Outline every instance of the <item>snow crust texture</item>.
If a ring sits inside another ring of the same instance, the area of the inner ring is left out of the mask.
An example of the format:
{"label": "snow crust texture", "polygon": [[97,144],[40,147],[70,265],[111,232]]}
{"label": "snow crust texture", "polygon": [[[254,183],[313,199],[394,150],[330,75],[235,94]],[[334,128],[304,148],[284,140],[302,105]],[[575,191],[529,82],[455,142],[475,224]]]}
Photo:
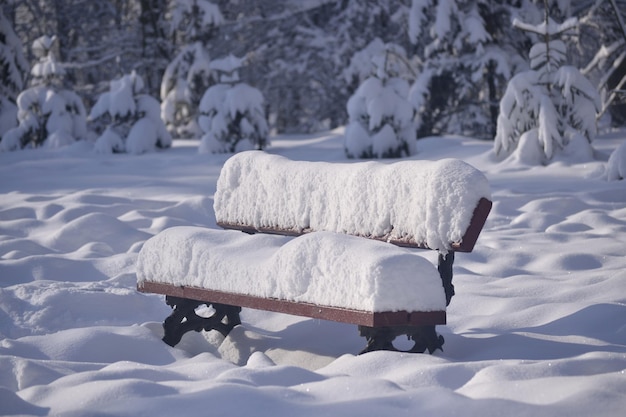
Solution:
{"label": "snow crust texture", "polygon": [[226,162],[218,179],[214,205],[217,222],[252,225],[259,228],[276,228],[300,232],[309,230],[327,231],[425,244],[431,249],[450,250],[452,243],[460,241],[469,225],[474,209],[481,197],[490,198],[489,183],[482,173],[463,161],[452,159],[436,161],[402,161],[391,164],[377,162],[337,163],[292,161],[283,157],[258,151],[250,151],[235,155]]}
{"label": "snow crust texture", "polygon": [[177,227],[165,230],[146,242],[138,256],[137,277],[139,283],[150,281],[212,289],[226,292],[367,311],[445,311],[446,303],[440,278],[433,264],[408,250],[386,243],[328,232],[317,232],[291,239],[286,237],[265,235],[248,235],[240,232],[191,227]]}

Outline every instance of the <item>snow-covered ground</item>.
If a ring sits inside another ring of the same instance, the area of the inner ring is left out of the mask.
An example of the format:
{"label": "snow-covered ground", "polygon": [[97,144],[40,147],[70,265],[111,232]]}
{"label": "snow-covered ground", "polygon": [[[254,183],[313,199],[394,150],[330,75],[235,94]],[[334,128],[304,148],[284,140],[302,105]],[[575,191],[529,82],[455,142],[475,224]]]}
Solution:
{"label": "snow-covered ground", "polygon": [[[175,349],[161,342],[161,322],[170,312],[160,296],[135,292],[135,260],[143,242],[157,232],[177,224],[216,228],[212,198],[220,168],[228,156],[198,154],[198,141],[176,141],[172,150],[142,155],[95,155],[85,143],[62,149],[0,153],[0,414],[102,416],[220,415],[225,416],[404,416],[433,415],[622,416],[626,406],[626,181],[605,181],[605,169],[609,154],[626,138],[626,133],[603,136],[595,142],[597,161],[574,164],[556,162],[544,168],[494,162],[490,142],[459,138],[433,138],[420,141],[418,159],[460,158],[482,170],[491,182],[494,208],[472,254],[457,254],[455,269],[456,296],[448,310],[448,325],[438,328],[446,340],[444,351],[431,355],[377,352],[354,356],[365,345],[354,326],[252,310],[242,311],[243,323],[224,340],[218,335],[187,334]],[[339,132],[320,135],[274,138],[269,152],[295,159],[346,162]]]}

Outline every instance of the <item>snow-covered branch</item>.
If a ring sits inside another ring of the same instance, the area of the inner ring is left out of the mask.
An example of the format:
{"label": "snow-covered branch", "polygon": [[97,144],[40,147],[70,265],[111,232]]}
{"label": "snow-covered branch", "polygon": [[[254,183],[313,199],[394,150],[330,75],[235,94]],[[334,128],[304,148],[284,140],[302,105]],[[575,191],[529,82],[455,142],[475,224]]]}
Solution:
{"label": "snow-covered branch", "polygon": [[578,24],[578,18],[573,17],[560,24],[549,18],[547,22],[543,22],[536,25],[525,23],[516,18],[513,21],[513,26],[521,30],[534,33],[538,35],[545,36],[556,37],[576,28]]}

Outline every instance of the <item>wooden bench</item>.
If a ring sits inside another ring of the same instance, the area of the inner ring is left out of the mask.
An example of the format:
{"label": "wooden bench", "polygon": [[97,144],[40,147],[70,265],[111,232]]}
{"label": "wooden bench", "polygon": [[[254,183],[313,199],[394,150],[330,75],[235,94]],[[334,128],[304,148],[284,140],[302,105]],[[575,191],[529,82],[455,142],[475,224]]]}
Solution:
{"label": "wooden bench", "polygon": [[[165,295],[174,312],[164,321],[164,341],[174,347],[187,331],[216,330],[226,336],[234,326],[241,324],[239,313],[243,307],[277,312],[358,325],[360,333],[368,342],[362,353],[374,350],[396,350],[392,342],[398,335],[406,335],[415,342],[409,352],[432,352],[442,347],[444,340],[435,332],[435,325],[446,324],[445,308],[454,294],[452,283],[454,252],[471,252],[484,225],[492,205],[487,181],[482,173],[462,161],[449,159],[441,161],[403,161],[390,164],[363,162],[348,164],[294,161],[257,151],[236,154],[226,162],[218,180],[214,204],[217,224],[226,230],[185,227],[167,229],[147,241],[137,257],[138,291]],[[437,267],[404,248],[432,249],[439,251]],[[195,312],[202,305],[212,306],[213,315],[204,318]]]}

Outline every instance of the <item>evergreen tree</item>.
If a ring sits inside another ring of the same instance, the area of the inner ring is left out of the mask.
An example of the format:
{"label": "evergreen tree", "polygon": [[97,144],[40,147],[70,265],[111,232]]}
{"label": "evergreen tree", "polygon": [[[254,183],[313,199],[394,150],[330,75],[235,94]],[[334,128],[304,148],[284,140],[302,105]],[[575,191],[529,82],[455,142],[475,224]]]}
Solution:
{"label": "evergreen tree", "polygon": [[198,114],[197,110],[202,95],[208,87],[216,83],[209,67],[210,62],[207,43],[212,39],[215,29],[225,21],[218,7],[212,3],[202,0],[185,0],[177,3],[173,13],[172,22],[172,34],[178,32],[179,36],[183,38],[183,47],[171,63],[167,66],[161,83],[162,117],[171,133],[178,137],[196,137],[200,136],[200,130],[196,123]]}
{"label": "evergreen tree", "polygon": [[[63,82],[90,104],[109,88],[109,81],[135,69],[144,76],[147,92],[156,98],[162,88],[177,103],[189,91],[196,95],[190,102],[197,103],[206,88],[205,53],[211,56],[245,55],[253,65],[241,69],[243,78],[252,82],[265,95],[267,115],[274,130],[280,132],[301,132],[332,128],[346,124],[348,119],[345,103],[363,81],[363,75],[345,70],[356,55],[378,38],[383,44],[394,43],[404,48],[412,59],[417,77],[411,97],[419,110],[420,136],[453,132],[488,138],[493,137],[501,97],[510,76],[529,67],[522,57],[533,43],[530,34],[511,27],[512,18],[536,24],[544,16],[534,0],[369,0],[297,2],[280,0],[250,1],[211,0],[224,16],[221,24],[197,18],[209,3],[205,0],[183,0],[188,11],[197,6],[198,13],[175,13],[178,0],[8,0],[1,6],[23,44],[28,45],[45,33],[58,33],[57,56],[66,71]],[[600,90],[614,124],[623,123],[618,101],[626,72],[621,31],[618,16],[625,18],[625,0],[549,0],[551,15],[563,19],[578,15],[581,23],[577,41],[568,44],[567,57],[572,66],[585,67],[585,74]],[[163,96],[165,115],[178,117],[176,129],[194,123],[193,112],[197,105],[173,105]],[[26,54],[31,68],[38,59],[27,49]],[[195,46],[196,41],[204,44],[202,51]],[[181,55],[172,60],[174,50]],[[170,63],[167,77],[162,76]],[[613,106],[607,106],[613,96]]]}
{"label": "evergreen tree", "polygon": [[16,99],[18,95],[22,90],[24,85],[24,79],[28,70],[28,64],[23,54],[21,42],[0,8],[0,137],[10,129],[15,127],[18,123],[17,118],[17,112]]}
{"label": "evergreen tree", "polygon": [[[406,34],[406,7],[404,1],[394,0],[387,1],[369,0],[352,0],[334,3],[330,3],[335,9],[329,9],[325,31],[330,34],[334,42],[330,44],[326,53],[330,55],[329,60],[340,70],[334,69],[333,78],[337,80],[332,88],[339,90],[340,96],[336,98],[331,96],[323,105],[342,118],[335,118],[337,124],[345,124],[349,118],[344,109],[334,107],[350,98],[363,82],[365,77],[369,77],[372,72],[351,73],[351,64],[368,55],[373,56],[374,51],[367,49],[396,45],[401,49],[403,57],[408,44]],[[402,63],[396,66],[397,56],[389,55],[389,66],[393,65],[400,71],[397,75],[404,78],[408,67]],[[365,60],[371,63],[371,58]]]}
{"label": "evergreen tree", "polygon": [[228,22],[220,28],[220,39],[212,44],[214,54],[219,55],[230,53],[248,56],[252,65],[241,70],[245,79],[255,80],[255,86],[263,92],[268,104],[268,116],[275,131],[282,132],[306,132],[337,127],[347,122],[346,102],[359,85],[359,79],[345,79],[343,72],[356,52],[364,48],[377,37],[386,43],[393,42],[402,45],[406,44],[406,37],[404,32],[403,1],[358,0],[335,2],[288,2],[270,0],[252,4],[241,3],[222,7]]}
{"label": "evergreen tree", "polygon": [[303,12],[302,15],[282,22],[275,29],[267,28],[273,36],[269,36],[259,46],[248,53],[251,64],[249,68],[255,72],[250,74],[245,68],[246,78],[256,77],[255,84],[264,94],[268,103],[268,111],[275,129],[280,132],[306,132],[326,129],[335,122],[337,116],[334,100],[340,101],[341,88],[335,59],[331,58],[332,45],[336,45],[334,37],[309,19]]}
{"label": "evergreen tree", "polygon": [[495,131],[497,112],[497,102],[502,93],[507,79],[523,65],[521,58],[505,29],[510,23],[512,8],[504,2],[495,3],[485,0],[464,0],[460,1],[442,0],[413,0],[409,16],[409,36],[422,62],[409,96],[420,117],[418,137],[447,133],[452,133],[491,138]]}
{"label": "evergreen tree", "polygon": [[413,69],[414,63],[410,62],[403,47],[394,43],[385,43],[378,37],[373,40],[363,49],[354,53],[347,68],[343,70],[342,75],[349,84],[356,84],[357,87],[363,83],[366,79],[379,71],[376,63],[382,57],[386,57],[386,67],[388,73],[411,82],[415,77],[415,73]]}
{"label": "evergreen tree", "polygon": [[199,153],[230,153],[250,149],[262,149],[268,145],[268,128],[264,110],[264,99],[262,93],[257,89],[239,81],[239,69],[243,63],[242,59],[230,55],[226,58],[215,60],[211,63],[211,68],[220,74],[220,83],[212,86],[205,92],[200,103],[198,124],[204,133],[199,149]]}
{"label": "evergreen tree", "polygon": [[[56,33],[58,38],[57,58],[64,63],[66,73],[64,80],[65,85],[81,95],[86,103],[93,103],[101,90],[107,89],[109,80],[144,64],[139,57],[142,52],[142,41],[141,26],[137,24],[140,14],[140,4],[135,0],[21,0],[14,2],[11,8],[15,28],[24,45],[31,45],[35,39],[49,33]],[[28,59],[33,66],[38,59],[28,50]],[[146,65],[156,68],[151,56],[145,58]]]}
{"label": "evergreen tree", "polygon": [[166,148],[171,146],[172,139],[160,117],[160,103],[152,97],[142,93],[144,89],[144,83],[142,77],[133,72],[110,82],[110,90],[102,94],[91,110],[89,118],[98,125],[97,130],[101,133],[95,143],[95,151],[99,153],[116,153],[125,152],[137,154],[153,151],[157,148]]}
{"label": "evergreen tree", "polygon": [[591,142],[596,134],[596,123],[595,116],[600,107],[600,100],[596,89],[575,67],[564,65],[566,56],[566,45],[561,39],[563,35],[578,25],[577,18],[571,18],[561,24],[557,24],[549,16],[546,8],[545,21],[537,26],[515,21],[514,25],[520,29],[538,35],[538,42],[533,45],[530,51],[530,70],[518,74],[512,78],[501,101],[497,132],[494,145],[496,154],[505,157],[514,153],[516,158],[522,162],[531,164],[548,163],[560,149],[579,158],[590,158],[592,154]]}
{"label": "evergreen tree", "polygon": [[[585,58],[582,73],[586,76],[596,85],[602,96],[602,108],[599,117],[606,113],[610,114],[611,123],[615,126],[623,126],[626,122],[626,0],[593,0],[581,5],[580,32],[576,54]],[[592,60],[588,57],[593,54]]]}
{"label": "evergreen tree", "polygon": [[81,99],[75,92],[62,88],[65,71],[62,65],[57,61],[54,50],[57,38],[44,36],[33,41],[32,50],[39,60],[33,67],[31,71],[34,86],[21,92],[17,99],[19,125],[5,133],[0,144],[1,150],[13,150],[30,146],[35,147],[45,145],[49,147],[59,147],[68,145],[79,139],[84,139],[87,134],[85,109]]}
{"label": "evergreen tree", "polygon": [[349,121],[345,134],[345,147],[346,155],[351,158],[397,158],[410,155],[415,152],[415,126],[413,120],[414,113],[412,105],[407,101],[409,85],[405,80],[399,78],[391,65],[390,51],[398,47],[389,46],[385,53],[374,58],[376,73],[365,80],[349,100],[347,106]]}
{"label": "evergreen tree", "polygon": [[139,15],[141,47],[141,53],[134,69],[142,73],[148,94],[155,94],[159,89],[164,72],[170,60],[172,45],[169,39],[168,32],[169,25],[166,18],[168,0],[139,0],[140,11]]}
{"label": "evergreen tree", "polygon": [[607,165],[607,178],[609,181],[618,180],[626,180],[626,140],[610,155]]}

